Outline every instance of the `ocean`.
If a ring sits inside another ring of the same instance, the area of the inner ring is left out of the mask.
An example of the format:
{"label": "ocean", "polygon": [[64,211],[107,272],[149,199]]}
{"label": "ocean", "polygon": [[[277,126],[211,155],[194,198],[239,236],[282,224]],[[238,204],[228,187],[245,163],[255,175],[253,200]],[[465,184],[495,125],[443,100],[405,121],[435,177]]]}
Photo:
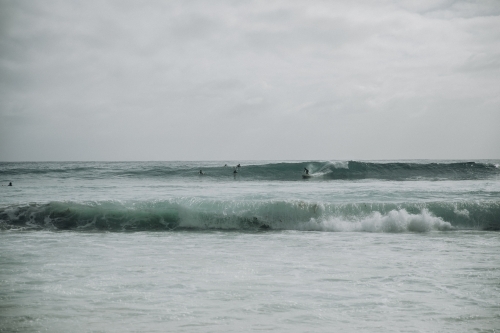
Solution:
{"label": "ocean", "polygon": [[[498,332],[500,328],[500,160],[447,161],[411,160],[407,161],[208,161],[186,162],[1,162],[0,168],[0,332],[336,332]],[[307,168],[310,176],[302,177]]]}

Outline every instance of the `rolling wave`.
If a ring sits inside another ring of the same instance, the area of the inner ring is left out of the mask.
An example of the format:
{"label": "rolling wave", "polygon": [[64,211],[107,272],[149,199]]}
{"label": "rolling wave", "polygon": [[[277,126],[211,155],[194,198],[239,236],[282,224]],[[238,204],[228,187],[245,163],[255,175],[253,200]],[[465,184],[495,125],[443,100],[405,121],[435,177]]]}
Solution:
{"label": "rolling wave", "polygon": [[274,180],[283,181],[293,181],[302,180],[301,174],[305,168],[309,169],[311,177],[307,179],[312,181],[331,180],[349,180],[370,179],[393,180],[470,180],[494,178],[500,177],[500,167],[492,163],[468,162],[438,163],[369,162],[351,161],[327,162],[312,161],[308,162],[290,162],[255,164],[250,164],[237,168],[238,174],[233,174],[234,167],[210,164],[206,162],[175,163],[167,162],[111,162],[107,163],[97,162],[37,163],[0,163],[0,178],[11,179],[17,176],[30,176],[39,177],[96,179],[113,177],[124,178],[162,178],[162,179],[199,177],[199,170],[203,170],[204,178],[213,180],[230,179],[237,176],[239,180],[270,181]]}
{"label": "rolling wave", "polygon": [[395,232],[425,232],[433,230],[473,229],[480,230],[500,230],[500,201],[476,202],[468,202],[390,203],[337,204],[299,201],[255,201],[249,202],[221,201],[191,198],[162,201],[124,202],[108,201],[80,203],[74,202],[52,202],[45,204],[11,205],[0,209],[0,229],[7,230],[25,229],[42,230],[132,231],[176,230],[280,230],[335,231]]}

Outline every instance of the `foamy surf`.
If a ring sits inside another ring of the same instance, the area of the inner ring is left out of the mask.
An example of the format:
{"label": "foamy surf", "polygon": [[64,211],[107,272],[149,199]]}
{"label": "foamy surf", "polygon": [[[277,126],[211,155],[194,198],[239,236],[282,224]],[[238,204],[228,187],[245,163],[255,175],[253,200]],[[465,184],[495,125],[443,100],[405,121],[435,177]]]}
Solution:
{"label": "foamy surf", "polygon": [[446,231],[455,229],[450,223],[445,221],[441,218],[435,216],[426,209],[424,209],[418,214],[410,214],[404,209],[399,210],[393,210],[386,214],[382,214],[379,212],[374,212],[367,216],[353,221],[349,221],[336,217],[330,217],[326,219],[312,219],[307,223],[303,224],[301,230],[328,231],[340,232],[344,231],[355,232],[387,232],[391,233],[408,232],[428,232],[433,230],[440,231]]}
{"label": "foamy surf", "polygon": [[[0,163],[0,177],[7,186],[0,186],[0,279],[4,301],[0,315],[0,332],[166,331],[188,332],[259,330],[291,332],[314,331],[380,332],[423,331],[427,332],[492,331],[498,326],[499,271],[500,190],[499,161],[398,161],[392,162],[328,161],[276,162],[142,162]],[[313,177],[302,180],[303,168],[308,168]],[[233,175],[233,167],[240,163],[238,175]]]}

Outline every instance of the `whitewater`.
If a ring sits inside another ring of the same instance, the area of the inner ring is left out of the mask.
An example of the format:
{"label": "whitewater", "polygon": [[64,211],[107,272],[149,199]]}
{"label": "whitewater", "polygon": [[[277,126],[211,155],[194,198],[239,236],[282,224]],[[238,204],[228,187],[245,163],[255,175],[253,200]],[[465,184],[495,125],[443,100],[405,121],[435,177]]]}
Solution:
{"label": "whitewater", "polygon": [[[496,332],[500,326],[500,258],[500,160],[448,161],[412,160],[408,161],[224,161],[162,162],[0,162],[0,332],[228,332],[232,331],[323,332],[339,331],[362,332]],[[311,177],[303,178],[304,167],[308,169]]]}

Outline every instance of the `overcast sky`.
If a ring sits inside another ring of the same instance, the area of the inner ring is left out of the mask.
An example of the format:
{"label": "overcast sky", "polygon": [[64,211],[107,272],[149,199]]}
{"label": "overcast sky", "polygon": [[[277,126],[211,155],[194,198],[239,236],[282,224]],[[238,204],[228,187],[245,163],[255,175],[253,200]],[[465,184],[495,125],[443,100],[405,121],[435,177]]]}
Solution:
{"label": "overcast sky", "polygon": [[417,1],[267,1],[66,1],[0,0],[0,161],[89,160],[220,160],[459,159],[500,158],[500,0],[456,1],[451,0]]}

